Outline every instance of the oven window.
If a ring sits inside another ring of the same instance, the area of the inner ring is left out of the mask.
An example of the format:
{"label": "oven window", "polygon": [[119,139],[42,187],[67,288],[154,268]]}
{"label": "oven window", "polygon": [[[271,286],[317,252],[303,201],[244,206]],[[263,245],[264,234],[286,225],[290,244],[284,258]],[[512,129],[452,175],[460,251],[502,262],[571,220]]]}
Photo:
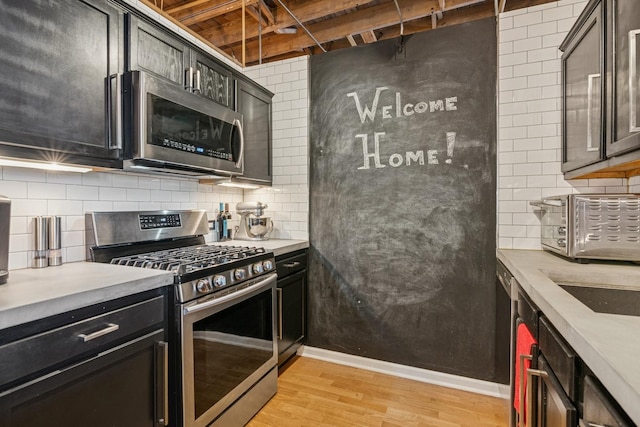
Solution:
{"label": "oven window", "polygon": [[272,291],[262,293],[194,323],[193,330],[195,418],[199,417],[249,376],[273,357]]}
{"label": "oven window", "polygon": [[150,138],[150,144],[203,156],[215,158],[237,163],[237,156],[239,152],[240,140],[238,128],[230,123],[185,107],[152,94],[148,94],[149,111],[152,116],[149,132]]}

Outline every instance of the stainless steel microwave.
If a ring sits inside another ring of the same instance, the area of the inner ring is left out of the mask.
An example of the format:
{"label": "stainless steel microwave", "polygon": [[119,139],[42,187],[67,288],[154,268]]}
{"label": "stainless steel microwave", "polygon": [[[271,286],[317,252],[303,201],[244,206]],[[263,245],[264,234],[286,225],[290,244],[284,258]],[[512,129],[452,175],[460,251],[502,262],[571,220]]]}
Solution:
{"label": "stainless steel microwave", "polygon": [[640,194],[569,194],[550,197],[530,203],[540,208],[541,228],[541,243],[543,249],[574,259],[594,259],[640,261]]}
{"label": "stainless steel microwave", "polygon": [[244,140],[242,126],[242,115],[230,109],[154,76],[140,71],[132,71],[124,75],[125,158],[122,167],[128,171],[166,173],[194,176],[211,175],[220,176],[243,175]]}

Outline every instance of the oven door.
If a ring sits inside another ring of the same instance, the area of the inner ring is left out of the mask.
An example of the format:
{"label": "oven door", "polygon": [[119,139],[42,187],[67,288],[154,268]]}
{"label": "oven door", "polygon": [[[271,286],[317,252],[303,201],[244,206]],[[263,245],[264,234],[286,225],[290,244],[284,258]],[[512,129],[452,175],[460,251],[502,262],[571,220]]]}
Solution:
{"label": "oven door", "polygon": [[541,243],[543,248],[560,254],[566,256],[570,255],[569,251],[571,242],[568,235],[569,231],[567,198],[556,198],[532,202],[531,204],[541,209]]}
{"label": "oven door", "polygon": [[220,296],[206,298],[182,305],[182,352],[183,358],[182,371],[184,427],[207,426],[265,375],[276,367],[277,361],[277,351],[275,307],[276,299],[276,273],[253,280],[240,290]]}
{"label": "oven door", "polygon": [[140,71],[125,73],[125,86],[130,93],[125,104],[125,117],[130,118],[131,123],[127,123],[128,135],[127,159],[125,169],[140,171],[147,169],[190,175],[214,174],[223,175],[242,175],[243,171],[244,141],[242,127],[242,115],[207,99],[194,94],[174,85]]}

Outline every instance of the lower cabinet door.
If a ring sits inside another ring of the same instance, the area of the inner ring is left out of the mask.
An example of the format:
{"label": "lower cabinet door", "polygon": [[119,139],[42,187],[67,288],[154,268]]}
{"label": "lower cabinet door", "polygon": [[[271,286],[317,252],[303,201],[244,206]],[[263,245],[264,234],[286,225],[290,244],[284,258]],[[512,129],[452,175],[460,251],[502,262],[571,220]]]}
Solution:
{"label": "lower cabinet door", "polygon": [[278,337],[279,365],[281,365],[289,359],[295,352],[305,336],[305,305],[306,283],[306,271],[302,271],[278,281]]}
{"label": "lower cabinet door", "polygon": [[545,427],[577,427],[577,414],[576,409],[573,403],[565,393],[560,383],[545,358],[541,355],[538,360],[538,364],[540,377],[539,382],[538,408],[537,413],[538,426]]}
{"label": "lower cabinet door", "polygon": [[166,422],[164,402],[164,364],[159,347],[163,344],[164,332],[157,331],[127,343],[97,356],[46,375],[0,394],[0,424],[4,427],[71,427],[76,426],[107,427],[154,427],[162,425]]}

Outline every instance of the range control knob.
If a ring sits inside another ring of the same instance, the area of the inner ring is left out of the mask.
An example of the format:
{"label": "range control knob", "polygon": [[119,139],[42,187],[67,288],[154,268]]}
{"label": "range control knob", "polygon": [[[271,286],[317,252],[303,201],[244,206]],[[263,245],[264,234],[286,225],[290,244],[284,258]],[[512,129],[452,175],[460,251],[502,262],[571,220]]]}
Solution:
{"label": "range control knob", "polygon": [[234,270],[234,278],[239,281],[242,280],[244,280],[246,276],[246,274],[245,270],[240,268],[241,269],[238,269]]}
{"label": "range control knob", "polygon": [[226,284],[226,279],[224,276],[220,275],[216,275],[213,279],[213,284],[214,286],[219,288],[225,286]]}
{"label": "range control knob", "polygon": [[274,268],[273,263],[271,260],[267,260],[263,262],[264,271],[269,271],[273,269]]}
{"label": "range control knob", "polygon": [[213,286],[208,278],[204,278],[197,281],[196,286],[197,291],[201,293],[204,293],[209,292],[213,290]]}
{"label": "range control knob", "polygon": [[260,274],[264,272],[263,266],[262,263],[257,263],[252,266],[254,274]]}

